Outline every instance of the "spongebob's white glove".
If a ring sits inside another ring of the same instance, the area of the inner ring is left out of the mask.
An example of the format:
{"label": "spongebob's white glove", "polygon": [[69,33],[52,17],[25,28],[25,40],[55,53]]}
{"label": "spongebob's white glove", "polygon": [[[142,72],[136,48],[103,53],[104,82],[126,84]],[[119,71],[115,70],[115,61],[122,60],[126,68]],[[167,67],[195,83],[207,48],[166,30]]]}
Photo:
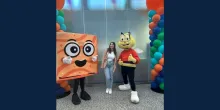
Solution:
{"label": "spongebob's white glove", "polygon": [[72,58],[69,56],[67,56],[62,59],[64,64],[71,64],[72,62]]}
{"label": "spongebob's white glove", "polygon": [[97,61],[98,57],[98,55],[94,56],[92,56],[92,61],[95,62]]}

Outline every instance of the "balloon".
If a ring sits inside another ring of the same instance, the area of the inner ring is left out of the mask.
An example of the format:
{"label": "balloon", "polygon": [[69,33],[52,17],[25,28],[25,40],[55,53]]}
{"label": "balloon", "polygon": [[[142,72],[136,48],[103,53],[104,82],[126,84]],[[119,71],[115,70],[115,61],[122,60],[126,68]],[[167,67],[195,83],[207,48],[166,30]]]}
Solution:
{"label": "balloon", "polygon": [[63,24],[64,24],[64,18],[61,16],[57,16],[57,21],[60,25]]}
{"label": "balloon", "polygon": [[154,35],[150,35],[150,37],[149,37],[151,41],[153,41],[157,39],[158,38]]}
{"label": "balloon", "polygon": [[159,52],[155,52],[154,55],[154,57],[157,61],[161,59],[162,58],[162,54]]}
{"label": "balloon", "polygon": [[65,1],[66,0],[56,0],[56,8],[57,10],[61,10],[63,8]]}
{"label": "balloon", "polygon": [[159,52],[163,54],[164,52],[164,45],[161,45],[158,49]]}
{"label": "balloon", "polygon": [[146,0],[146,5],[148,10],[156,10],[161,7],[164,7],[164,0]]}
{"label": "balloon", "polygon": [[161,7],[157,9],[157,14],[161,15],[164,14],[164,7]]}
{"label": "balloon", "polygon": [[153,46],[153,42],[150,42],[150,46]]}
{"label": "balloon", "polygon": [[163,28],[164,26],[164,20],[160,20],[158,23],[158,27]]}
{"label": "balloon", "polygon": [[59,12],[60,11],[56,10],[56,16],[58,16]]}
{"label": "balloon", "polygon": [[155,71],[160,72],[163,68],[160,64],[156,64],[154,67]]}
{"label": "balloon", "polygon": [[60,30],[60,26],[57,22],[56,25],[56,31]]}
{"label": "balloon", "polygon": [[154,89],[158,88],[158,86],[156,82],[151,82],[151,88]]}
{"label": "balloon", "polygon": [[149,34],[152,35],[153,33],[152,29],[151,31],[150,29]]}
{"label": "balloon", "polygon": [[164,64],[164,58],[162,58],[159,60],[159,64],[163,66]]}
{"label": "balloon", "polygon": [[164,39],[161,43],[161,45],[164,45]]}
{"label": "balloon", "polygon": [[164,90],[164,83],[162,83],[159,85],[160,89]]}
{"label": "balloon", "polygon": [[64,12],[61,10],[59,10],[59,16],[65,17],[64,16]]}
{"label": "balloon", "polygon": [[150,10],[148,13],[148,15],[151,19],[156,13],[156,11],[155,10]]}
{"label": "balloon", "polygon": [[153,69],[151,71],[151,75],[156,77],[158,74],[158,72]]}
{"label": "balloon", "polygon": [[151,74],[151,79],[152,81],[155,80],[156,77],[152,75]]}
{"label": "balloon", "polygon": [[162,27],[161,32],[164,32],[164,28],[163,29]]}
{"label": "balloon", "polygon": [[160,16],[162,17],[159,19],[164,20],[164,14]]}
{"label": "balloon", "polygon": [[63,30],[59,30],[58,32],[65,32]]}
{"label": "balloon", "polygon": [[157,48],[153,46],[153,47],[150,48],[151,52],[154,53],[157,51]]}
{"label": "balloon", "polygon": [[66,31],[66,25],[65,24],[61,24],[60,26],[61,30]]}
{"label": "balloon", "polygon": [[151,63],[151,69],[155,68],[154,67]]}
{"label": "balloon", "polygon": [[155,23],[159,22],[160,18],[160,15],[159,14],[155,14],[152,18],[153,22],[155,22]]}
{"label": "balloon", "polygon": [[160,72],[159,73],[160,77],[164,77],[164,72],[162,71]]}
{"label": "balloon", "polygon": [[161,44],[161,41],[157,39],[157,40],[154,41],[153,44],[157,49]]}
{"label": "balloon", "polygon": [[162,82],[162,78],[160,77],[156,77],[155,80],[156,78],[156,83],[159,84]]}
{"label": "balloon", "polygon": [[162,57],[163,59],[164,57],[164,53]]}
{"label": "balloon", "polygon": [[159,61],[154,58],[151,58],[151,63],[153,66],[157,64],[158,62]]}
{"label": "balloon", "polygon": [[151,59],[152,58],[154,57],[154,53],[150,52]]}
{"label": "balloon", "polygon": [[149,25],[149,27],[151,30],[157,26],[158,25],[154,22],[151,22]]}
{"label": "balloon", "polygon": [[158,39],[162,41],[164,40],[164,32],[160,32],[158,35]]}
{"label": "balloon", "polygon": [[161,28],[157,27],[156,26],[153,30],[153,33],[156,35],[160,33],[161,32]]}
{"label": "balloon", "polygon": [[152,21],[152,18],[149,18],[149,23],[153,22]]}

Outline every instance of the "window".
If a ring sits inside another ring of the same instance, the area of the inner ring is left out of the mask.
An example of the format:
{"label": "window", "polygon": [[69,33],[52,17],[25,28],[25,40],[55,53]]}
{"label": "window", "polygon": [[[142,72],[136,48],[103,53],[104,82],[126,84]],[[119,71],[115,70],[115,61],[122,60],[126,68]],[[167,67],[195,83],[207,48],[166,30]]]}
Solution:
{"label": "window", "polygon": [[146,10],[147,9],[146,4],[146,0],[130,0],[131,4],[131,8],[135,10]]}
{"label": "window", "polygon": [[104,9],[109,10],[114,10],[115,8],[117,9],[124,10],[126,8],[125,4],[126,6],[126,1],[128,0],[115,0],[116,4],[115,2],[115,6],[114,8],[113,0],[87,0],[88,5],[87,3],[87,5],[89,10],[106,10]]}
{"label": "window", "polygon": [[[81,0],[65,0],[65,3],[63,9],[68,10],[81,10],[82,6],[82,1]],[[71,3],[68,2],[70,1]]]}

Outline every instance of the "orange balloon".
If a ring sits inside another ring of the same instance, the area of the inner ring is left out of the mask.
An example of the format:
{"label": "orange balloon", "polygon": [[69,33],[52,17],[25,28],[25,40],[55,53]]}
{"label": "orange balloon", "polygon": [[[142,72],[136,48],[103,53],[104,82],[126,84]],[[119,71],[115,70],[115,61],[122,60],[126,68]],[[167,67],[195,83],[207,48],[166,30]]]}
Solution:
{"label": "orange balloon", "polygon": [[160,7],[164,7],[164,0],[146,0],[146,5],[148,10],[156,10]]}
{"label": "orange balloon", "polygon": [[56,32],[65,32],[63,30],[59,30]]}
{"label": "orange balloon", "polygon": [[164,14],[164,7],[161,7],[157,9],[157,14],[161,15]]}
{"label": "orange balloon", "polygon": [[156,70],[154,71],[160,72],[161,71],[163,67],[159,64],[156,64],[154,68]]}
{"label": "orange balloon", "polygon": [[65,1],[66,0],[56,0],[56,8],[57,10],[61,10],[63,8]]}
{"label": "orange balloon", "polygon": [[158,25],[154,22],[151,22],[149,25],[149,27],[151,30],[157,26]]}
{"label": "orange balloon", "polygon": [[152,29],[151,31],[150,29],[149,34],[152,35],[153,33]]}
{"label": "orange balloon", "polygon": [[160,63],[163,67],[164,63],[164,58],[161,58],[159,61],[159,65]]}
{"label": "orange balloon", "polygon": [[156,23],[160,20],[160,15],[159,14],[155,14],[152,18],[153,22],[157,22]]}
{"label": "orange balloon", "polygon": [[156,72],[155,69],[152,69],[151,71],[151,75],[156,77],[158,74],[157,70]]}
{"label": "orange balloon", "polygon": [[56,31],[60,30],[60,26],[57,22],[56,25]]}
{"label": "orange balloon", "polygon": [[152,75],[151,74],[151,79],[152,81],[155,80],[156,77]]}

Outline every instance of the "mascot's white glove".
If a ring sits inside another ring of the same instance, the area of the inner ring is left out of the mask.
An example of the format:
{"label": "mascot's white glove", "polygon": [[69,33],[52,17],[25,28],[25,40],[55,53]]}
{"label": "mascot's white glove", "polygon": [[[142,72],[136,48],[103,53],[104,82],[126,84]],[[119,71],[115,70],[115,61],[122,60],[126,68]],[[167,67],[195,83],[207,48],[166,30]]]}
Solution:
{"label": "mascot's white glove", "polygon": [[95,62],[97,61],[98,57],[98,55],[94,56],[92,56],[92,61]]}
{"label": "mascot's white glove", "polygon": [[69,56],[67,56],[62,59],[64,64],[71,64],[72,62],[72,58]]}

